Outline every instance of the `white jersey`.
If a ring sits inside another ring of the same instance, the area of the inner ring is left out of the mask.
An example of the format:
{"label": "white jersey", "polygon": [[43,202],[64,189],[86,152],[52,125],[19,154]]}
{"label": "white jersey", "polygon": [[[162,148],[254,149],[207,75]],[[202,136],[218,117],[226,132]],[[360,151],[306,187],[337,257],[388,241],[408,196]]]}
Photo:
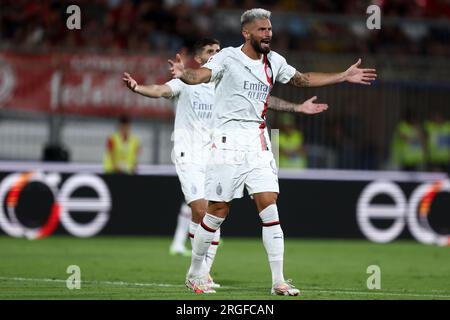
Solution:
{"label": "white jersey", "polygon": [[295,75],[296,69],[286,63],[285,58],[271,50],[267,55],[267,63],[264,55],[259,60],[254,60],[243,53],[241,47],[227,47],[210,58],[208,62],[203,67],[211,69],[212,73],[210,81],[215,83],[215,98],[213,115],[214,141],[223,139],[222,135],[227,133],[227,139],[231,135],[230,147],[238,145],[246,149],[250,148],[260,141],[261,130],[265,128],[265,120],[266,104],[271,88],[276,81],[286,83]]}
{"label": "white jersey", "polygon": [[182,157],[187,161],[204,162],[204,158],[211,139],[212,115],[214,100],[214,85],[211,83],[195,85],[188,85],[178,79],[174,79],[165,83],[172,89],[172,97],[176,105],[176,109],[174,131],[174,150],[176,158]]}

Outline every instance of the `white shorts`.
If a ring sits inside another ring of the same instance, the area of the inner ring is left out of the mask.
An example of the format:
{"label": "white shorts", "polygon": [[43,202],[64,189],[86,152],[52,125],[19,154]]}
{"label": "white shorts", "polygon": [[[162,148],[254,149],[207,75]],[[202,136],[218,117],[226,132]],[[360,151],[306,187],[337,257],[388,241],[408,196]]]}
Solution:
{"label": "white shorts", "polygon": [[196,200],[205,199],[205,178],[206,168],[205,164],[187,163],[181,163],[177,161],[175,165],[176,170],[187,205]]}
{"label": "white shorts", "polygon": [[206,182],[205,191],[207,200],[222,202],[229,202],[233,199],[243,197],[245,186],[251,197],[254,193],[267,192],[274,192],[279,193],[278,176],[278,172],[273,154],[271,150],[261,151],[242,151],[222,149],[211,149],[211,153],[206,168]]}

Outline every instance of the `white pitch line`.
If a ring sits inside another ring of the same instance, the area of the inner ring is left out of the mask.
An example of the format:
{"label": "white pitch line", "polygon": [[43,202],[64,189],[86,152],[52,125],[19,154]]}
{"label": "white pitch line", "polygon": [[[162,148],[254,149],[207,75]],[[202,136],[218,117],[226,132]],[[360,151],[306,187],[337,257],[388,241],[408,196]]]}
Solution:
{"label": "white pitch line", "polygon": [[354,291],[347,291],[331,290],[305,289],[304,288],[303,292],[314,291],[314,292],[323,293],[340,294],[369,295],[373,296],[374,295],[381,295],[381,296],[385,295],[392,296],[413,297],[424,297],[441,298],[445,298],[450,299],[450,295],[442,295],[426,294],[410,293],[406,292],[404,293],[382,292],[376,292]]}
{"label": "white pitch line", "polygon": [[[418,291],[414,291],[410,293],[419,294],[433,294],[437,293],[450,294],[450,290],[446,290],[430,289],[431,290]],[[329,288],[313,286],[309,287],[304,286],[306,287],[302,287],[306,290],[330,290]],[[364,292],[368,292],[366,291],[361,291],[361,289],[355,288],[339,288],[339,290],[344,291],[351,292],[349,291]],[[396,293],[401,294],[401,292],[395,292]],[[405,291],[406,294],[409,291]],[[393,292],[391,292],[391,293],[395,293]]]}
{"label": "white pitch line", "polygon": [[[184,285],[165,284],[151,283],[137,283],[118,281],[90,281],[82,280],[81,283],[91,284],[106,285],[129,286],[134,286],[157,287],[184,287]],[[27,282],[61,282],[65,283],[67,281],[61,279],[39,278],[33,278],[11,277],[0,277],[0,280],[18,281]]]}
{"label": "white pitch line", "polygon": [[[332,290],[321,288],[305,288],[300,290],[304,292],[312,292],[336,294],[359,295],[367,295],[371,296],[376,295],[380,295],[410,297],[420,297],[443,298],[450,298],[450,295],[434,294],[426,294],[414,292],[394,293],[396,292],[375,292],[357,291],[353,289],[347,289],[352,291]],[[126,286],[158,287],[165,287],[184,288],[184,285],[167,284],[155,283],[138,283],[119,281],[84,281],[83,279],[82,283],[91,284],[103,285]],[[0,280],[12,281],[33,282],[53,282],[64,283],[67,281],[61,279],[39,278],[8,277],[0,277]],[[223,286],[222,289],[238,289],[242,290],[242,288],[231,287],[227,286]]]}

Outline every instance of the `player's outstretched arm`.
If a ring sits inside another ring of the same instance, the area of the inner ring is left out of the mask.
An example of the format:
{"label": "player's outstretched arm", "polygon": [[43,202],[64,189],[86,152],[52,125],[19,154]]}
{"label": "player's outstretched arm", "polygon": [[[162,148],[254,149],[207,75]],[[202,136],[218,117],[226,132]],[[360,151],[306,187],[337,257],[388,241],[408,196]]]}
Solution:
{"label": "player's outstretched arm", "polygon": [[192,85],[209,82],[212,74],[210,69],[206,68],[191,69],[189,68],[185,70],[184,65],[179,54],[177,54],[175,61],[169,59],[168,62],[170,66],[170,70],[173,78],[177,79],[177,78],[181,80],[187,84]]}
{"label": "player's outstretched arm", "polygon": [[355,83],[359,84],[370,85],[372,81],[376,80],[377,76],[376,69],[369,69],[359,68],[362,59],[358,59],[356,63],[350,66],[346,71],[339,73],[316,73],[318,72],[301,73],[297,71],[295,75],[291,79],[289,83],[295,86],[300,87],[316,87],[345,82]]}
{"label": "player's outstretched arm", "polygon": [[328,109],[328,105],[320,103],[315,103],[317,96],[311,98],[300,104],[289,102],[278,97],[270,96],[268,102],[268,108],[276,111],[293,112],[309,114],[316,114],[324,111]]}
{"label": "player's outstretched arm", "polygon": [[129,74],[125,72],[122,79],[129,89],[144,96],[154,98],[158,98],[162,97],[169,98],[172,96],[172,92],[171,88],[167,85],[138,85],[135,79],[132,78]]}

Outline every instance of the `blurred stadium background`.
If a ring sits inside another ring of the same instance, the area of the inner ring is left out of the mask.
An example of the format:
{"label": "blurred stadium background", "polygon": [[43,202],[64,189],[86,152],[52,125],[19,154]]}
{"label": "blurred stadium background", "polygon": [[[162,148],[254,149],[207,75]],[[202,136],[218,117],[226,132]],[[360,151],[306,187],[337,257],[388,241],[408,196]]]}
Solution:
{"label": "blurred stadium background", "polygon": [[[341,85],[300,90],[277,84],[273,94],[291,101],[303,101],[315,95],[331,106],[327,112],[315,117],[268,113],[269,128],[280,129],[280,206],[287,237],[368,239],[375,242],[388,242],[398,239],[414,239],[427,244],[448,244],[450,191],[450,60],[450,1],[446,0],[248,0],[244,1],[230,0],[112,0],[50,1],[2,0],[0,14],[0,194],[2,203],[0,232],[18,237],[41,238],[54,232],[85,237],[97,235],[139,235],[170,236],[175,227],[176,215],[182,202],[182,196],[171,162],[174,107],[169,100],[144,98],[129,91],[122,83],[121,74],[126,71],[143,83],[163,83],[169,79],[167,60],[179,52],[190,62],[193,42],[204,36],[218,38],[224,47],[241,45],[239,17],[244,10],[258,6],[271,10],[274,34],[272,48],[286,57],[288,62],[302,71],[341,72],[361,57],[364,67],[376,67],[379,79],[370,86]],[[142,145],[137,176],[103,175],[102,162],[108,137],[116,128],[118,117],[125,114],[132,117],[132,131],[140,138]],[[260,236],[256,214],[240,215],[239,211],[254,211],[252,203],[246,199],[237,201],[233,210],[237,214],[223,229],[224,236]],[[448,249],[435,252],[438,269],[421,268],[436,276],[436,285],[426,289],[440,289],[441,298],[449,298],[448,273],[442,266],[448,263]],[[380,5],[382,14],[380,31],[366,28],[367,7],[372,4]],[[81,30],[70,30],[66,27],[67,7],[73,3],[81,7]],[[100,212],[92,225],[86,216],[68,219],[70,210]],[[55,202],[65,206],[60,218],[64,228],[50,219]],[[28,182],[17,200],[11,200],[10,191],[20,181]],[[13,257],[1,270],[9,277],[16,276]],[[429,252],[420,247],[414,261],[418,266]],[[284,145],[282,135],[296,135],[295,145]],[[17,283],[0,278],[0,285],[16,289]],[[4,235],[0,242],[7,257],[9,242]],[[27,250],[28,242],[16,242],[20,250]],[[396,287],[407,288],[407,278]],[[329,294],[331,298],[343,297],[337,293]],[[83,198],[88,205],[79,204]]]}
{"label": "blurred stadium background", "polygon": [[[273,10],[274,41],[273,48],[286,55],[287,59],[301,71],[339,71],[362,57],[364,66],[376,66],[380,80],[370,88],[358,86],[333,86],[319,89],[297,90],[288,86],[277,86],[275,94],[292,101],[299,101],[313,95],[330,104],[331,108],[324,117],[298,117],[296,121],[303,134],[308,167],[381,170],[400,166],[391,157],[391,144],[396,126],[403,118],[407,108],[423,123],[431,118],[433,111],[440,112],[448,121],[449,117],[450,36],[449,3],[441,0],[403,1],[378,1],[382,9],[382,30],[369,30],[366,26],[366,9],[373,1],[237,1],[77,1],[82,10],[82,30],[68,30],[66,24],[68,1],[2,1],[1,22],[2,78],[1,113],[1,158],[13,160],[41,160],[46,144],[61,144],[67,149],[71,162],[101,163],[105,139],[115,126],[113,116],[125,111],[135,116],[135,130],[140,136],[144,145],[140,162],[144,164],[170,164],[173,107],[170,102],[136,97],[124,89],[119,75],[126,70],[149,83],[156,81],[161,83],[168,79],[167,58],[190,47],[199,37],[210,36],[220,39],[223,47],[240,45],[241,41],[239,18],[244,9],[259,6]],[[271,121],[272,127],[279,128],[277,121]],[[425,161],[420,167],[427,169]]]}

